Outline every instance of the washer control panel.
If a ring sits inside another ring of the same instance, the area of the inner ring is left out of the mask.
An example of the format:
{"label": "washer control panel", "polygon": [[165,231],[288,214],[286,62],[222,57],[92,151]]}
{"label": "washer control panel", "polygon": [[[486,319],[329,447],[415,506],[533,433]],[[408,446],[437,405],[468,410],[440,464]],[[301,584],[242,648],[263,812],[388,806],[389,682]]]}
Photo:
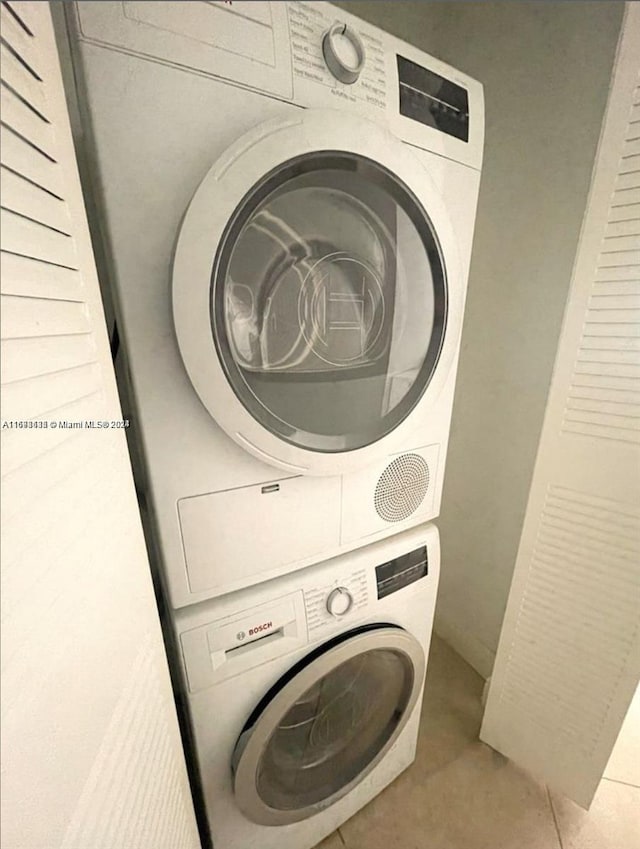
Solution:
{"label": "washer control panel", "polygon": [[338,578],[328,585],[322,585],[304,590],[304,598],[308,630],[311,639],[316,633],[336,625],[338,621],[345,620],[367,606],[369,598],[366,569],[361,569]]}
{"label": "washer control panel", "polygon": [[346,587],[338,587],[330,592],[326,603],[327,611],[334,617],[339,618],[347,614],[353,605],[354,601],[351,593]]}
{"label": "washer control panel", "polygon": [[428,575],[428,552],[426,546],[422,546],[412,551],[381,564],[376,567],[376,583],[378,600],[404,588]]}

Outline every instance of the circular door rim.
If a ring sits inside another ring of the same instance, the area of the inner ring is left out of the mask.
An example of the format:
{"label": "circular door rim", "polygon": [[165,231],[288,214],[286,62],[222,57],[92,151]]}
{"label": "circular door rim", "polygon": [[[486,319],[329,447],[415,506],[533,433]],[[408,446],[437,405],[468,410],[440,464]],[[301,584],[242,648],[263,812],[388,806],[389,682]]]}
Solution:
{"label": "circular door rim", "polygon": [[[276,119],[260,125],[233,143],[206,175],[189,205],[181,227],[174,256],[172,288],[172,307],[178,344],[186,370],[201,401],[216,423],[241,447],[266,463],[298,474],[333,475],[356,469],[406,448],[407,436],[419,426],[418,421],[434,404],[444,386],[455,360],[462,323],[463,299],[460,266],[453,232],[444,204],[435,185],[423,164],[405,144],[379,125],[359,117],[330,110],[305,110],[293,120]],[[441,351],[430,382],[412,411],[390,432],[367,446],[346,451],[320,452],[285,441],[258,422],[240,400],[228,380],[216,348],[210,318],[211,276],[217,252],[230,219],[245,197],[264,176],[291,159],[321,151],[344,152],[369,158],[391,172],[412,191],[425,211],[439,245],[447,286],[447,319]]]}
{"label": "circular door rim", "polygon": [[[237,805],[251,821],[265,825],[283,825],[301,821],[329,807],[354,789],[382,760],[397,740],[411,717],[423,687],[426,664],[424,651],[416,638],[399,626],[381,624],[369,630],[344,635],[344,639],[313,659],[280,688],[260,714],[253,725],[241,734],[234,752],[234,790]],[[359,655],[375,649],[397,650],[407,657],[414,673],[411,689],[406,707],[395,729],[385,744],[358,775],[329,797],[317,803],[290,810],[275,809],[266,804],[259,795],[256,784],[256,774],[266,745],[280,722],[298,698],[322,678],[343,663]]]}

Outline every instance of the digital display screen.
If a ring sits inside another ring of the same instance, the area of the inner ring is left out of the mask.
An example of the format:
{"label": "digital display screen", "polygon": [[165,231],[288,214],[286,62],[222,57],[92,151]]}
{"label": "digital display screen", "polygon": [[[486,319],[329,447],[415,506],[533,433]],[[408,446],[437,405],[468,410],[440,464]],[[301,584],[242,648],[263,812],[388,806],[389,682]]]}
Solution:
{"label": "digital display screen", "polygon": [[428,556],[426,546],[423,546],[407,554],[376,566],[376,577],[378,600],[403,588],[428,575]]}
{"label": "digital display screen", "polygon": [[400,113],[405,116],[466,142],[469,136],[469,115],[468,94],[466,89],[398,55],[397,57],[399,80]]}

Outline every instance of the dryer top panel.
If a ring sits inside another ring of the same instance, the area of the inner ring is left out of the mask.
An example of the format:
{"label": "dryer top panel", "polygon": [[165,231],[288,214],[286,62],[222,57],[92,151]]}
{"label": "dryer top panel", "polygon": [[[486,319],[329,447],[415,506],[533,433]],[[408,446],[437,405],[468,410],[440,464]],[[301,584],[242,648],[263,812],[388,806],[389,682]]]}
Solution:
{"label": "dryer top panel", "polygon": [[75,25],[79,39],[117,50],[126,62],[130,56],[175,67],[179,71],[199,74],[262,92],[267,96],[308,108],[329,108],[352,111],[379,123],[386,123],[395,135],[411,144],[475,168],[481,168],[484,131],[483,87],[476,81],[410,45],[325,2],[194,2],[190,3],[125,0],[121,2],[76,2]]}

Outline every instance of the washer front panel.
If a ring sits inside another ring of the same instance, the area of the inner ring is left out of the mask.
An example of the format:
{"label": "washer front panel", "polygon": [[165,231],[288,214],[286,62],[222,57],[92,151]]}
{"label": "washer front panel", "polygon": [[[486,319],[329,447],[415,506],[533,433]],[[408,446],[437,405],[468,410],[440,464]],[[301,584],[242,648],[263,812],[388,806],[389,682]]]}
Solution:
{"label": "washer front panel", "polygon": [[173,310],[179,346],[191,381],[208,411],[232,438],[260,459],[287,470],[330,475],[361,466],[403,447],[404,434],[437,398],[454,360],[461,326],[462,286],[452,232],[442,203],[424,168],[407,147],[380,127],[361,118],[317,110],[303,113],[298,121],[265,124],[238,141],[206,176],[187,211],[176,249],[173,280]]}
{"label": "washer front panel", "polygon": [[238,806],[251,821],[267,825],[280,825],[300,821],[331,805],[355,787],[381,760],[396,740],[409,719],[421,691],[425,667],[424,653],[415,638],[399,627],[380,625],[365,627],[334,639],[305,658],[276,684],[254,711],[240,737],[234,755],[234,787]]}

